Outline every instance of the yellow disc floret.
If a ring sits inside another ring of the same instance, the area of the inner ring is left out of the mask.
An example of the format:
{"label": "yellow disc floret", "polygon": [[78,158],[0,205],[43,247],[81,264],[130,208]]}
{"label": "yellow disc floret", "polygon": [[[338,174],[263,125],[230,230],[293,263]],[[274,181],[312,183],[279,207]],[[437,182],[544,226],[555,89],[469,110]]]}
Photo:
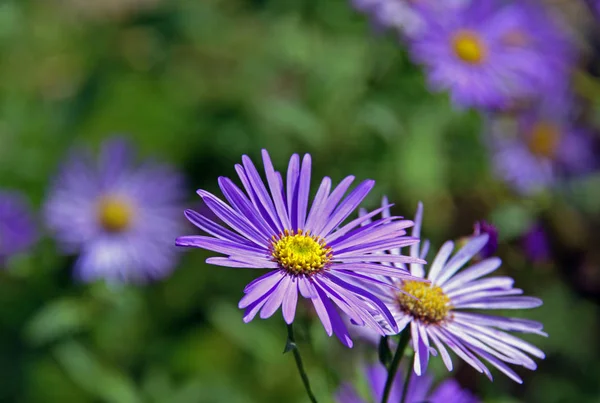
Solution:
{"label": "yellow disc floret", "polygon": [[452,308],[449,297],[445,294],[441,288],[425,282],[415,281],[404,281],[402,285],[401,289],[410,295],[402,293],[397,293],[397,302],[400,309],[404,312],[423,322],[430,324],[435,324],[441,322],[448,317],[448,313]]}
{"label": "yellow disc floret", "polygon": [[487,51],[484,44],[476,33],[471,31],[462,30],[455,34],[452,39],[452,45],[455,55],[461,60],[470,64],[479,64],[485,59]]}
{"label": "yellow disc floret", "polygon": [[532,154],[544,158],[553,158],[558,148],[560,137],[560,131],[557,126],[548,122],[539,122],[533,126],[529,138],[528,147]]}
{"label": "yellow disc floret", "polygon": [[293,231],[285,230],[285,232],[277,237],[273,235],[272,242],[272,258],[279,264],[281,268],[292,274],[300,274],[309,275],[314,274],[322,270],[331,260],[332,256],[332,252],[331,248],[327,246],[322,238],[313,236],[309,232],[303,233],[303,230]]}
{"label": "yellow disc floret", "polygon": [[129,228],[133,214],[131,204],[122,198],[114,197],[106,197],[101,199],[97,207],[97,215],[100,226],[105,230],[111,232],[122,232]]}

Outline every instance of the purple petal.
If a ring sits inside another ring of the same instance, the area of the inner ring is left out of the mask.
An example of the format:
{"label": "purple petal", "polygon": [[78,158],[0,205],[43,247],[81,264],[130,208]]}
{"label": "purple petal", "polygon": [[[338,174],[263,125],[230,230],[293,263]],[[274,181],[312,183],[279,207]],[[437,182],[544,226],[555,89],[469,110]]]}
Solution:
{"label": "purple petal", "polygon": [[381,207],[368,213],[365,211],[357,218],[339,229],[332,234],[327,236],[327,240],[329,244],[333,243],[337,239],[359,225],[370,222],[370,218],[380,213],[394,204],[389,204]]}
{"label": "purple petal", "polygon": [[263,319],[269,318],[271,316],[278,310],[281,305],[289,287],[291,283],[290,277],[289,275],[283,277],[269,298],[266,302],[260,313],[260,317]]}
{"label": "purple petal", "polygon": [[318,234],[325,237],[328,234],[344,221],[351,213],[355,211],[358,206],[364,199],[374,186],[375,181],[371,180],[365,180],[354,189],[340,204],[333,213],[333,215],[327,218],[327,223]]}
{"label": "purple petal", "polygon": [[460,268],[477,254],[487,243],[489,238],[489,234],[483,234],[473,238],[450,259],[445,267],[444,267],[435,283],[439,285],[442,285],[457,272]]}
{"label": "purple petal", "polygon": [[279,232],[282,233],[284,229],[276,213],[273,203],[261,178],[257,170],[251,160],[247,155],[242,155],[242,161],[248,180],[258,200],[270,218],[276,226]]}
{"label": "purple petal", "polygon": [[268,242],[268,238],[266,239],[251,223],[248,219],[237,212],[218,198],[211,194],[202,190],[198,190],[198,193],[202,198],[205,203],[211,210],[218,217],[230,227],[238,232],[257,245],[264,247]]}
{"label": "purple petal", "polygon": [[258,248],[240,244],[225,240],[203,236],[183,236],[176,239],[176,245],[186,247],[197,247],[229,255],[248,255],[255,258],[264,259],[267,265],[269,261],[267,258],[265,251]]}
{"label": "purple petal", "polygon": [[275,272],[271,272],[256,279],[251,283],[247,285],[244,291],[246,294],[239,302],[238,307],[244,309],[259,299],[261,295],[270,294],[274,291],[276,286],[282,281],[284,277],[281,273]]}
{"label": "purple petal", "polygon": [[474,309],[525,309],[534,308],[542,305],[543,303],[540,299],[532,297],[502,297],[488,300],[484,299],[467,303],[459,306],[454,306],[456,308],[467,309],[465,308]]}
{"label": "purple petal", "polygon": [[320,216],[321,212],[324,208],[331,186],[331,179],[328,177],[324,177],[321,182],[313,201],[309,214],[304,227],[305,231],[311,231],[316,223],[316,219]]}
{"label": "purple petal", "polygon": [[305,154],[303,158],[299,181],[298,194],[298,209],[297,222],[298,228],[304,228],[307,215],[307,210],[310,187],[311,171],[311,158],[310,154]]}
{"label": "purple petal", "polygon": [[275,172],[272,162],[267,151],[263,149],[262,152],[263,163],[268,184],[278,217],[284,228],[291,228],[291,224],[282,195],[283,190]]}
{"label": "purple petal", "polygon": [[468,282],[494,272],[502,263],[501,259],[494,257],[482,261],[469,267],[446,282],[443,288],[445,290],[451,290],[458,287],[462,287]]}
{"label": "purple petal", "polygon": [[322,210],[315,214],[312,230],[315,234],[321,236],[323,227],[328,224],[328,220],[347,190],[355,179],[355,176],[348,176],[343,179],[335,188],[327,198],[323,206]]}
{"label": "purple petal", "polygon": [[290,285],[288,289],[287,294],[284,298],[282,307],[282,311],[284,319],[287,324],[291,324],[294,320],[296,309],[297,302],[298,298],[298,277],[292,277],[290,280]]}
{"label": "purple petal", "polygon": [[250,242],[246,239],[235,233],[217,224],[193,210],[188,209],[184,211],[184,214],[189,221],[193,224],[207,233],[216,237],[220,239],[228,240],[234,242],[238,242],[244,244],[249,244]]}
{"label": "purple petal", "polygon": [[291,229],[298,229],[298,205],[297,201],[299,196],[299,189],[298,182],[300,174],[300,169],[299,154],[293,154],[289,161],[287,173],[287,209],[291,223]]}
{"label": "purple petal", "polygon": [[451,241],[446,241],[439,250],[430,268],[427,278],[433,282],[431,283],[437,284],[436,280],[442,270],[446,264],[454,248],[454,243]]}

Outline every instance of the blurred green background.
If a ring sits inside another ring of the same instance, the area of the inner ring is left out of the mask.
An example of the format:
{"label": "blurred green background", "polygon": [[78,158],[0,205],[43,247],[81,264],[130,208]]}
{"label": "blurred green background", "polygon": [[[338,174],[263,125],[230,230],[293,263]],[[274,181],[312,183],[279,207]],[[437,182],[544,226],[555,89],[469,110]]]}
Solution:
{"label": "blurred green background", "polygon": [[[139,145],[142,155],[157,156],[180,167],[187,177],[190,208],[199,205],[194,192],[197,187],[215,191],[218,175],[235,176],[233,166],[245,153],[256,159],[265,147],[282,170],[292,152],[311,152],[316,176],[372,178],[378,182],[366,205],[374,208],[385,193],[396,203],[395,213],[411,217],[419,200],[425,203],[424,235],[436,245],[471,233],[474,221],[487,219],[499,228],[503,272],[516,278],[518,287],[545,300],[543,308],[517,314],[544,322],[550,338],[529,338],[548,353],[536,372],[519,371],[526,383],[519,387],[495,371],[495,383],[461,364],[455,373],[461,383],[475,390],[487,402],[600,402],[600,250],[600,176],[591,176],[564,185],[559,191],[527,199],[516,198],[491,172],[481,118],[477,112],[455,110],[444,95],[428,93],[421,70],[412,64],[395,36],[375,36],[365,18],[353,11],[347,1],[201,0],[1,0],[0,11],[0,186],[24,191],[38,209],[42,205],[50,179],[72,144],[88,143],[95,146],[114,133],[125,133]],[[280,314],[245,325],[237,305],[244,286],[256,273],[204,265],[208,253],[198,250],[182,252],[181,263],[171,278],[145,287],[74,284],[71,271],[72,258],[59,256],[52,240],[46,237],[29,253],[12,259],[0,274],[0,402],[106,402],[110,403],[307,402],[292,356],[283,354],[285,327]],[[350,351],[328,337],[308,309],[300,312],[297,338],[319,401],[328,402],[340,381],[357,377],[361,363],[375,359],[375,350],[359,343]],[[533,263],[522,252],[520,238],[538,218],[547,230],[553,253],[552,261]],[[599,82],[583,69],[579,78],[590,112],[589,126],[598,125]],[[446,375],[436,358],[437,375]]]}

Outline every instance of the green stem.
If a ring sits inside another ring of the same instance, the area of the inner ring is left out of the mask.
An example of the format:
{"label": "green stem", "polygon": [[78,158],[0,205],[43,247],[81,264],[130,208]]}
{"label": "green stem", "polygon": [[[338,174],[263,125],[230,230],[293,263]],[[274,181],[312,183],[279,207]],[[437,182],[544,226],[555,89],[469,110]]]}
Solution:
{"label": "green stem", "polygon": [[408,327],[402,333],[395,353],[391,363],[388,369],[388,373],[382,397],[381,403],[387,403],[390,394],[394,379],[398,369],[401,360],[404,354],[406,348],[410,339],[410,332]]}
{"label": "green stem", "polygon": [[409,366],[403,387],[401,402],[399,403],[405,403],[407,398],[408,392],[409,383],[410,383],[412,375],[414,371],[412,367],[413,366]]}
{"label": "green stem", "polygon": [[287,327],[288,333],[288,337],[284,351],[286,353],[292,350],[298,371],[302,379],[304,386],[309,398],[312,403],[318,403],[316,398],[311,390],[309,380],[303,365],[302,359],[300,353],[298,349],[295,341],[293,327],[291,323]]}

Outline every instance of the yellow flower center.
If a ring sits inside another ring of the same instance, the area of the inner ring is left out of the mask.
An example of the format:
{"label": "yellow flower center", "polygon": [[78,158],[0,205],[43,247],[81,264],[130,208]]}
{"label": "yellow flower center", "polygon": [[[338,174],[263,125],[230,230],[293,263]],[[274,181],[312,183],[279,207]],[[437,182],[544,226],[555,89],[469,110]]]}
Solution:
{"label": "yellow flower center", "polygon": [[560,138],[560,132],[559,128],[552,124],[547,122],[540,122],[534,125],[531,131],[528,143],[528,147],[531,153],[539,157],[548,158],[553,158],[557,150]]}
{"label": "yellow flower center", "polygon": [[122,198],[112,197],[104,197],[98,204],[97,214],[98,220],[103,229],[110,232],[121,232],[126,230],[130,226],[133,214],[131,204]]}
{"label": "yellow flower center", "polygon": [[331,248],[327,246],[322,238],[313,236],[309,232],[303,233],[303,230],[293,231],[285,230],[284,234],[280,234],[278,237],[273,236],[272,241],[272,257],[281,267],[292,274],[297,274],[312,275],[322,270],[331,260],[332,256],[332,252]]}
{"label": "yellow flower center", "polygon": [[453,51],[460,60],[470,64],[478,64],[482,62],[486,55],[486,50],[485,46],[479,37],[475,32],[464,30],[466,31],[460,31],[455,34],[452,40]]}
{"label": "yellow flower center", "polygon": [[453,308],[450,304],[450,298],[442,291],[441,287],[418,281],[405,281],[402,285],[402,290],[409,294],[398,293],[396,298],[399,308],[404,312],[423,322],[430,324],[436,324],[441,322],[447,318],[449,311]]}

